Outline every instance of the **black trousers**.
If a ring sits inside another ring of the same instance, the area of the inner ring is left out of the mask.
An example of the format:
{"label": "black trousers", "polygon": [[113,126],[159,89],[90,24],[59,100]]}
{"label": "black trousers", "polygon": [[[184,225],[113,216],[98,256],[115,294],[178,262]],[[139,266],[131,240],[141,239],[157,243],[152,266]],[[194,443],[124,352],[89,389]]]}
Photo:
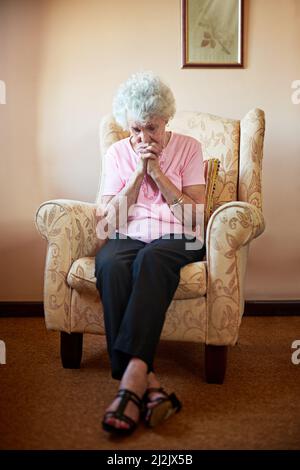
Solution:
{"label": "black trousers", "polygon": [[187,264],[204,259],[205,247],[194,249],[186,249],[187,242],[191,248],[193,239],[171,234],[147,243],[128,237],[122,238],[116,233],[117,239],[109,239],[96,255],[95,274],[97,280],[96,284],[102,300],[108,351],[110,358],[113,378],[120,380],[131,358],[136,356],[148,364],[148,372],[153,370],[153,361],[163,326],[166,312],[172,300],[180,279],[180,269]]}

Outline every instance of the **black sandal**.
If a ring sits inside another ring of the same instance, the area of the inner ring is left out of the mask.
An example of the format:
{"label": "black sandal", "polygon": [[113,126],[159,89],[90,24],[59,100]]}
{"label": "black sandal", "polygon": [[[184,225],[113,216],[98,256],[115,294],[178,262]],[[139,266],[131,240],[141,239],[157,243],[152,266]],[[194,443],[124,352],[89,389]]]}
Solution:
{"label": "black sandal", "polygon": [[[145,408],[144,413],[144,420],[147,426],[154,427],[163,421],[167,420],[171,416],[175,413],[179,412],[182,407],[182,404],[174,393],[168,394],[164,389],[160,387],[161,388],[148,388],[145,393],[143,399]],[[154,392],[160,393],[164,395],[163,397],[158,397],[152,400],[149,399],[149,394]],[[147,403],[157,403],[151,408],[147,408]]]}
{"label": "black sandal", "polygon": [[[133,392],[127,389],[120,389],[117,394],[115,398],[121,398],[119,405],[115,411],[110,411],[106,412],[103,419],[102,424],[103,429],[108,432],[120,435],[127,435],[132,433],[137,427],[137,423],[133,419],[123,413],[129,401],[133,401],[133,402],[138,408],[141,413],[143,403],[141,399]],[[118,428],[106,422],[108,418],[112,417],[119,420],[129,424],[129,428]]]}

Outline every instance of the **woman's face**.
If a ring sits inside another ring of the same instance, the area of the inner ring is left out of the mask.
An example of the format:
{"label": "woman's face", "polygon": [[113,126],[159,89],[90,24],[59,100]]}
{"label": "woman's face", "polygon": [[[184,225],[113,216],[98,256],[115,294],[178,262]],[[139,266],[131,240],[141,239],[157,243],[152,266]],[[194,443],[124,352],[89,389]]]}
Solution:
{"label": "woman's face", "polygon": [[142,144],[149,144],[155,142],[164,148],[166,120],[160,117],[154,116],[142,123],[138,121],[129,120],[129,128],[131,136],[132,143],[135,145]]}

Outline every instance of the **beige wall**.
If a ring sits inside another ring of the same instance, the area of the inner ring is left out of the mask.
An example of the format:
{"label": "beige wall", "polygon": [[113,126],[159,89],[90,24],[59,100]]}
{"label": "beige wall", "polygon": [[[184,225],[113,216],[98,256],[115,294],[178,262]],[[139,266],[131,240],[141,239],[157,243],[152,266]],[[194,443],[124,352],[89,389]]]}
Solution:
{"label": "beige wall", "polygon": [[181,69],[180,0],[54,0],[0,0],[0,79],[5,80],[7,89],[7,105],[0,105],[1,185],[1,269],[0,300],[42,300],[42,290],[45,243],[36,233],[33,223],[35,209],[44,199],[63,198],[93,201],[97,191],[99,167],[98,126],[101,117],[110,111],[113,94],[117,86],[135,70],[151,69],[160,74],[171,86],[177,99],[177,110],[198,110],[240,119],[251,107],[259,107],[266,111],[266,131],[264,169],[264,209],[267,225],[265,234],[251,245],[246,287],[246,299],[300,299],[300,105],[291,104],[291,82],[300,78],[300,0],[245,0],[246,16],[245,35],[246,65],[244,69]]}

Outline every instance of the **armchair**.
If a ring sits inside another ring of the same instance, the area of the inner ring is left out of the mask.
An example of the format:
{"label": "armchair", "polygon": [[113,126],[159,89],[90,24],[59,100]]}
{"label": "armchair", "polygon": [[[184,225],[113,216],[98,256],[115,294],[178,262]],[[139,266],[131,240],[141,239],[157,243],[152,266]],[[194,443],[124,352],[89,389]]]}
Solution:
{"label": "armchair", "polygon": [[[185,112],[176,115],[172,123],[171,130],[191,135],[202,142],[204,159],[218,158],[221,163],[213,197],[213,211],[206,228],[207,255],[204,261],[190,264],[182,268],[180,283],[167,313],[161,339],[205,343],[205,380],[210,383],[223,383],[226,367],[227,347],[236,344],[244,308],[244,280],[250,241],[264,232],[264,220],[262,212],[261,180],[264,132],[264,112],[259,109],[253,109],[240,121],[201,113]],[[47,329],[61,331],[61,356],[63,366],[67,368],[79,368],[82,354],[82,341],[84,332],[105,335],[102,306],[96,287],[94,273],[96,242],[95,210],[101,189],[101,183],[95,204],[62,199],[43,202],[36,212],[36,227],[48,243],[44,282],[44,310]],[[109,115],[102,121],[100,135],[102,157],[110,144],[128,135],[114,121]],[[101,181],[106,176],[102,172]]]}

